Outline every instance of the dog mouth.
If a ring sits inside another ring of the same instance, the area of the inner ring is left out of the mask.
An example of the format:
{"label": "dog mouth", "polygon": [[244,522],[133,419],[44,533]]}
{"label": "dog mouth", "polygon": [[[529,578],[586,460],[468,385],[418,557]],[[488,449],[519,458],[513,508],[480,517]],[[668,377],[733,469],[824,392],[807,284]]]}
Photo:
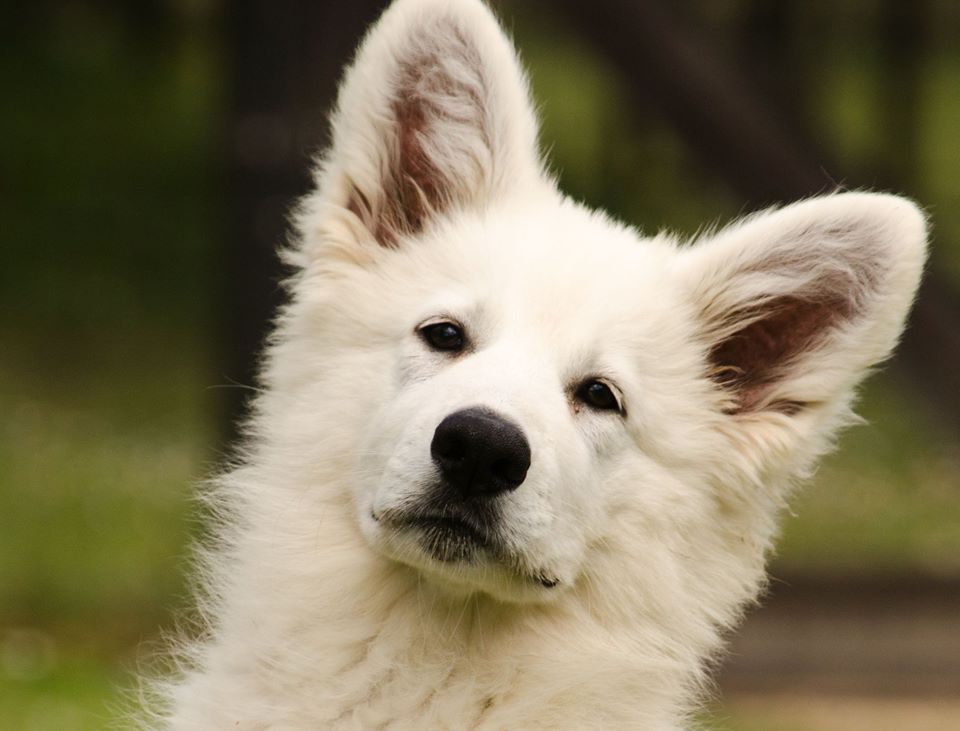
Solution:
{"label": "dog mouth", "polygon": [[485,532],[467,521],[457,517],[445,515],[410,515],[390,521],[396,528],[413,531],[417,534],[420,546],[424,552],[433,558],[444,563],[474,563],[482,553],[496,553],[495,541]]}
{"label": "dog mouth", "polygon": [[545,572],[531,572],[521,568],[518,561],[510,556],[499,539],[492,532],[458,516],[446,514],[389,514],[379,515],[371,513],[373,520],[401,532],[414,534],[420,549],[429,557],[444,564],[476,564],[485,557],[510,567],[545,589],[552,589],[562,582]]}

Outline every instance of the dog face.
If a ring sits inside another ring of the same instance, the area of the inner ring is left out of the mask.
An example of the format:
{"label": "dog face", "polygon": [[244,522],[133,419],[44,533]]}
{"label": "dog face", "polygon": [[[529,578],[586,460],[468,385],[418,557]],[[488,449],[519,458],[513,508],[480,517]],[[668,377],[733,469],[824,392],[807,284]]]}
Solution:
{"label": "dog face", "polygon": [[[364,431],[362,477],[354,483],[358,519],[369,541],[381,551],[465,590],[483,589],[503,598],[548,598],[576,581],[591,544],[602,536],[609,509],[629,493],[643,494],[636,478],[657,474],[646,453],[636,449],[640,426],[655,423],[657,410],[682,413],[691,390],[675,389],[672,370],[683,362],[696,375],[699,356],[690,339],[657,334],[676,328],[681,302],[658,294],[657,280],[668,273],[673,247],[661,242],[640,243],[634,234],[559,199],[547,197],[531,212],[531,203],[466,217],[419,238],[413,265],[403,246],[387,255],[381,271],[390,274],[374,288],[395,293],[377,317],[395,321],[382,362],[392,376]],[[669,437],[669,427],[648,435],[650,442]],[[649,394],[679,394],[670,405]],[[626,484],[614,478],[619,472],[635,476]],[[582,241],[601,241],[594,249]]]}
{"label": "dog face", "polygon": [[458,592],[483,592],[511,601],[546,601],[587,580],[599,563],[620,567],[612,583],[627,583],[656,554],[661,573],[676,578],[705,562],[760,561],[782,496],[782,482],[807,468],[845,417],[854,386],[870,366],[887,356],[901,330],[923,263],[924,220],[912,204],[886,195],[846,194],[816,199],[749,219],[684,248],[668,237],[647,238],[564,198],[544,173],[536,149],[536,124],[513,50],[487,9],[477,0],[398,0],[370,33],[341,89],[331,149],[321,165],[317,192],[305,201],[299,217],[302,244],[291,257],[301,268],[267,376],[289,429],[275,438],[284,454],[310,454],[312,474],[337,461],[337,483],[350,497],[359,528],[373,549]]}

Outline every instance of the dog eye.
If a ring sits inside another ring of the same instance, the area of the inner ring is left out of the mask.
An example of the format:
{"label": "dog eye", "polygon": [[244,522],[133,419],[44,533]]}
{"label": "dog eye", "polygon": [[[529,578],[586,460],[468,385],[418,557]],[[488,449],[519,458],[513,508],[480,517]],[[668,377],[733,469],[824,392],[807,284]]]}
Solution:
{"label": "dog eye", "polygon": [[616,395],[609,385],[598,379],[590,379],[581,384],[575,395],[580,401],[597,410],[611,410],[623,413],[622,407]]}
{"label": "dog eye", "polygon": [[425,342],[434,350],[453,353],[462,351],[465,345],[465,337],[462,327],[449,321],[442,321],[421,326],[418,332]]}

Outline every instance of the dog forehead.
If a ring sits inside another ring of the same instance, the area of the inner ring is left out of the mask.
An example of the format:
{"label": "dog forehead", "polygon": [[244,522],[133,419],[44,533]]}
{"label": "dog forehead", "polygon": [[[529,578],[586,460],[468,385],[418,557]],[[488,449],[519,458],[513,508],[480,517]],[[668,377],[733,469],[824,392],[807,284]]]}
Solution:
{"label": "dog forehead", "polygon": [[642,238],[637,232],[578,205],[564,201],[535,205],[507,206],[451,221],[435,232],[430,243],[431,261],[427,267],[441,279],[449,279],[471,305],[501,312],[512,321],[566,328],[591,327],[626,320],[636,329],[644,320],[656,321],[656,312],[672,310],[677,295],[669,274],[675,255],[675,244],[671,240]]}

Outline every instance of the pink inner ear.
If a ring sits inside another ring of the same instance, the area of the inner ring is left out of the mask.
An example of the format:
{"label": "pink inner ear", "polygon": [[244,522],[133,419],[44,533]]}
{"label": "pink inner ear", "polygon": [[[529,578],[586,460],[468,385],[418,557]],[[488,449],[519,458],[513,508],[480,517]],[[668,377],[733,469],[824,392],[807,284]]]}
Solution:
{"label": "pink inner ear", "polygon": [[731,391],[737,400],[730,413],[741,413],[764,408],[792,414],[803,408],[804,404],[796,401],[780,400],[767,404],[766,399],[770,389],[803,352],[817,346],[838,323],[850,316],[851,303],[843,298],[821,301],[812,301],[793,296],[784,296],[764,304],[765,315],[749,324],[715,346],[709,353],[713,378]]}
{"label": "pink inner ear", "polygon": [[400,62],[393,84],[391,108],[394,135],[375,200],[354,188],[347,203],[348,208],[362,219],[382,246],[393,247],[401,235],[421,232],[430,217],[443,211],[453,202],[464,203],[465,193],[481,182],[478,172],[485,163],[477,158],[477,144],[490,148],[491,143],[486,125],[485,106],[486,82],[480,57],[470,40],[463,35],[453,22],[440,18],[419,46],[412,41],[409,58]]}
{"label": "pink inner ear", "polygon": [[386,247],[394,247],[399,234],[421,232],[429,212],[438,210],[443,202],[441,194],[442,177],[423,147],[423,138],[428,126],[428,101],[418,96],[414,87],[408,88],[401,87],[398,91],[398,98],[393,105],[397,135],[396,159],[386,171],[381,194],[383,198],[377,212],[372,211],[370,201],[356,186],[350,191],[347,208],[368,225],[376,241]]}
{"label": "pink inner ear", "polygon": [[395,220],[390,223],[408,232],[420,231],[430,210],[435,210],[441,202],[440,192],[442,181],[441,175],[423,147],[423,137],[427,132],[428,112],[439,113],[428,109],[429,101],[417,95],[416,85],[412,83],[409,89],[401,88],[394,109],[397,122],[399,139],[397,179],[394,183],[395,199],[393,203]]}

